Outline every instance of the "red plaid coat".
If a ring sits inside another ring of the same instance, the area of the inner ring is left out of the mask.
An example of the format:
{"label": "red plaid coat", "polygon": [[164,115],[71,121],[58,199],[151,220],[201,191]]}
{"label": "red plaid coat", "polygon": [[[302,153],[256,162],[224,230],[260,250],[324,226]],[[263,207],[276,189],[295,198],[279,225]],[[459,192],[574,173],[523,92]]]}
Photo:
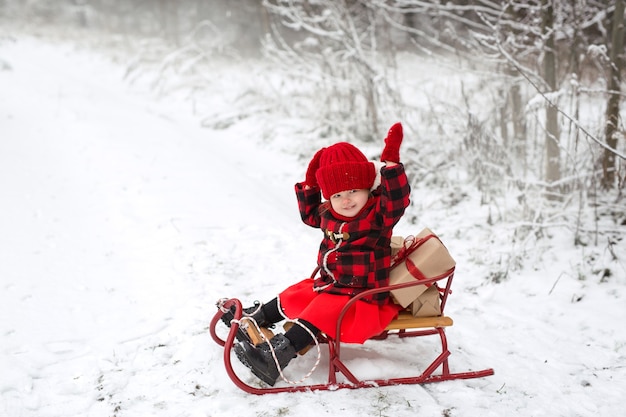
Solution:
{"label": "red plaid coat", "polygon": [[[410,188],[402,163],[391,167],[381,168],[381,185],[373,194],[362,213],[353,219],[340,219],[334,216],[327,203],[322,203],[319,189],[304,189],[302,182],[296,185],[296,191],[301,217],[305,224],[321,229],[325,234],[320,246],[318,257],[318,264],[320,268],[320,277],[314,281],[314,289],[319,292],[353,296],[363,291],[388,285],[391,256],[390,242],[394,226],[400,219],[409,203]],[[388,293],[382,293],[362,300],[381,305],[387,303],[389,297]]]}

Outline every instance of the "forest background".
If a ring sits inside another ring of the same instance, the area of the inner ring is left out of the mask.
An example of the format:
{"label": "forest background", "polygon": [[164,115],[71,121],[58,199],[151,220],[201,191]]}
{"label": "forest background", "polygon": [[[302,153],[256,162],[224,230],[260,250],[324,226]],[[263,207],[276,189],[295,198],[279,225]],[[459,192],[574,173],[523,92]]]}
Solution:
{"label": "forest background", "polygon": [[[364,147],[382,137],[391,121],[401,120],[419,145],[408,145],[406,160],[417,168],[412,172],[413,187],[438,186],[449,191],[450,205],[465,197],[464,187],[474,187],[481,192],[480,206],[488,209],[487,223],[508,223],[510,249],[492,261],[491,279],[498,282],[524,263],[537,240],[548,238],[555,229],[566,230],[575,246],[599,246],[613,253],[612,247],[622,241],[626,215],[622,198],[626,180],[623,112],[624,90],[624,1],[550,0],[496,2],[485,0],[431,1],[399,0],[302,1],[272,0],[160,0],[156,1],[72,0],[61,2],[2,0],[0,8],[4,21],[42,30],[55,28],[55,36],[73,36],[79,31],[86,47],[104,49],[127,66],[127,82],[147,84],[158,97],[183,96],[204,126],[220,129],[254,117],[265,140],[287,133],[293,139],[291,145],[305,158],[328,138],[347,137]],[[253,75],[217,110],[207,98],[222,85],[236,83],[224,69],[243,63]],[[424,62],[436,73],[449,74],[445,93],[425,83]],[[607,279],[616,272],[603,265],[593,265],[588,271]]]}

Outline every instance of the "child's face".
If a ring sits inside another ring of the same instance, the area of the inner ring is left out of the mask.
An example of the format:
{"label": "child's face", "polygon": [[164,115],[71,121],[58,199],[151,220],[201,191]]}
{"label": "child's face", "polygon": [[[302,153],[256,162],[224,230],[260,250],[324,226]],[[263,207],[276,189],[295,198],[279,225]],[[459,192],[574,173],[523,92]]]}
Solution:
{"label": "child's face", "polygon": [[357,215],[366,204],[369,198],[370,192],[366,189],[357,189],[353,190],[346,190],[335,194],[330,197],[330,202],[334,211],[340,215],[346,217],[353,217]]}

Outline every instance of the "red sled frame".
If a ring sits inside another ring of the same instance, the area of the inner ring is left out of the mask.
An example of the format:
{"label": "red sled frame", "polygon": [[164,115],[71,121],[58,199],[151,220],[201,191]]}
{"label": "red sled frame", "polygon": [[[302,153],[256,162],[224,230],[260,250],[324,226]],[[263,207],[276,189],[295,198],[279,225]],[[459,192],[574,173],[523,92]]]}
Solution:
{"label": "red sled frame", "polygon": [[[441,350],[437,357],[419,374],[413,377],[361,380],[355,376],[341,358],[341,342],[322,334],[318,336],[319,342],[328,344],[329,354],[328,382],[322,384],[294,385],[260,388],[249,385],[240,379],[233,370],[231,359],[231,352],[239,325],[238,321],[242,316],[242,303],[237,299],[228,299],[221,305],[227,310],[235,305],[235,319],[225,340],[218,336],[215,329],[223,314],[219,308],[210,324],[210,333],[214,341],[224,347],[224,362],[227,373],[236,386],[246,392],[257,395],[284,392],[298,392],[324,390],[350,389],[411,384],[421,384],[461,379],[469,379],[489,376],[494,374],[494,370],[490,368],[484,370],[455,373],[450,372],[448,358],[450,353],[444,327],[452,324],[452,320],[443,313],[451,288],[455,267],[443,274],[426,280],[418,280],[365,291],[352,298],[343,309],[338,319],[336,334],[341,334],[342,319],[353,303],[362,298],[377,293],[406,288],[418,285],[438,285],[441,293],[441,316],[430,318],[411,320],[395,319],[383,333],[372,339],[383,340],[390,336],[406,337],[439,336],[441,344]],[[343,374],[347,382],[337,382],[337,373]],[[317,274],[316,268],[312,276]],[[441,372],[435,373],[439,368]]]}

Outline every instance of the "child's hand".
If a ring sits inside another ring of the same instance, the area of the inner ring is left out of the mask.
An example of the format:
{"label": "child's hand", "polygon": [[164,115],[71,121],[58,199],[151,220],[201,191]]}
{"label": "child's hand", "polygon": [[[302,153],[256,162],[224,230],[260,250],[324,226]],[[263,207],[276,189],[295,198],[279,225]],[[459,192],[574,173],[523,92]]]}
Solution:
{"label": "child's hand", "polygon": [[325,148],[322,148],[316,152],[309,164],[306,173],[304,185],[309,188],[314,188],[319,187],[316,177],[316,173],[319,167],[319,162],[321,155]]}
{"label": "child's hand", "polygon": [[399,153],[400,146],[402,142],[403,138],[403,131],[401,123],[395,123],[389,130],[387,136],[384,141],[385,142],[385,146],[380,159],[384,162],[398,163],[400,162]]}

